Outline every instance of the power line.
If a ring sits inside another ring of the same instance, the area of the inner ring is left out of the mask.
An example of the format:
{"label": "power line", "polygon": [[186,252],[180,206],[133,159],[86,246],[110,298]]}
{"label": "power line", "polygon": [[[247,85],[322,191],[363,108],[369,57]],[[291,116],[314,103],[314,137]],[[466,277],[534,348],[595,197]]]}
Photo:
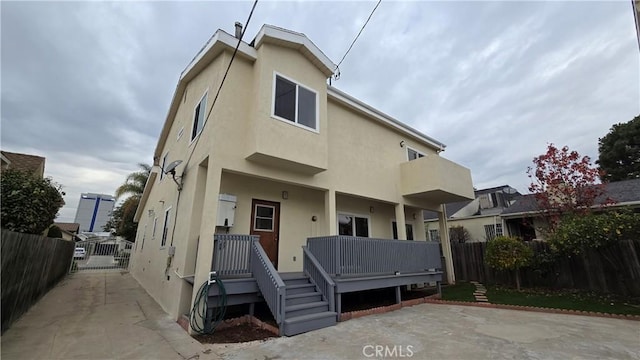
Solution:
{"label": "power line", "polygon": [[[336,66],[335,70],[337,70],[351,50],[357,40],[372,17],[374,13],[380,4],[382,0],[378,0],[377,4],[375,6],[367,19],[349,47],[342,58]],[[339,78],[339,72],[336,77]]]}
{"label": "power line", "polygon": [[[202,134],[214,107],[216,103],[231,67],[243,38],[252,17],[254,11],[259,0],[255,0],[239,39],[233,53],[230,61],[220,84],[210,109],[203,121],[203,126],[200,132]],[[183,170],[183,175],[186,170],[189,162],[195,150],[197,144],[201,136],[198,136],[187,160],[185,163]]]}

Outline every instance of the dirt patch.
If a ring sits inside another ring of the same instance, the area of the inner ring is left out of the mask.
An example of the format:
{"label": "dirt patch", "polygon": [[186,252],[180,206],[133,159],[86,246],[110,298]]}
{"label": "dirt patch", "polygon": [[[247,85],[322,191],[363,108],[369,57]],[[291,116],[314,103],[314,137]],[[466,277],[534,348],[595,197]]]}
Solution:
{"label": "dirt patch", "polygon": [[227,327],[216,331],[210,335],[197,335],[193,338],[202,343],[214,344],[229,343],[240,343],[259,340],[265,340],[270,338],[277,337],[272,332],[251,323],[245,323],[235,326]]}

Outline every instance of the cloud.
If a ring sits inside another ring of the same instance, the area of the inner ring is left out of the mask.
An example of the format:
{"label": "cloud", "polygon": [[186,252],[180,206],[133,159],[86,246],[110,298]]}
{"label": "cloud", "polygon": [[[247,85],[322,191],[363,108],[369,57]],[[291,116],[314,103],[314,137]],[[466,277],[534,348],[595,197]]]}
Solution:
{"label": "cloud", "polygon": [[[548,142],[564,145],[597,159],[597,139],[605,135],[612,124],[630,120],[640,112],[638,51],[631,7],[625,2],[406,2],[383,1],[340,68],[342,77],[332,85],[449,145],[443,156],[471,168],[475,185],[480,188],[508,184],[526,192],[526,169],[533,157],[543,152]],[[232,33],[234,21],[245,22],[252,2],[1,2],[1,83],[2,149],[38,154],[47,157],[46,173],[65,186],[67,204],[60,214],[63,220],[72,221],[81,191],[111,193],[141,161],[149,164],[180,73],[218,27]],[[376,2],[259,2],[244,40],[250,41],[264,22],[304,33],[337,64],[373,8]]]}

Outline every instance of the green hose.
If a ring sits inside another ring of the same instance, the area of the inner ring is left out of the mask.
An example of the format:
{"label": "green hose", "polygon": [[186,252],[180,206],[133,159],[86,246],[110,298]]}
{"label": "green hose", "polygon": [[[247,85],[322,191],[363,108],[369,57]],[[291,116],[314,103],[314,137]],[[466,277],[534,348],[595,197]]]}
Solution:
{"label": "green hose", "polygon": [[[227,295],[224,285],[216,273],[212,273],[211,282],[207,281],[202,284],[195,299],[193,307],[190,314],[190,325],[193,330],[199,334],[213,334],[214,330],[222,321],[226,313]],[[212,313],[208,316],[208,297],[210,286],[217,286],[219,291],[218,290],[217,302],[214,304]]]}

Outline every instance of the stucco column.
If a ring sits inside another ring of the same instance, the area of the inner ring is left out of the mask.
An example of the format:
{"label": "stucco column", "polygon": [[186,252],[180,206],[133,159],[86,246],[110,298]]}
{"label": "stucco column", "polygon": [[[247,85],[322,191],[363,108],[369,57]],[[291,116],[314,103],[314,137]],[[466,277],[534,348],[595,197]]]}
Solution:
{"label": "stucco column", "polygon": [[448,229],[446,209],[444,204],[442,204],[441,209],[438,213],[440,230],[439,228],[440,235],[440,239],[442,248],[443,255],[445,259],[445,264],[447,276],[447,280],[449,284],[455,284],[455,276],[452,258],[452,254]]}
{"label": "stucco column", "polygon": [[327,228],[326,226],[327,235],[338,235],[337,222],[336,197],[335,190],[330,189],[325,192],[324,206],[325,208],[325,218],[327,222]]}
{"label": "stucco column", "polygon": [[214,167],[210,157],[207,172],[207,179],[205,192],[199,196],[204,196],[204,201],[201,214],[194,214],[194,216],[202,216],[195,269],[195,277],[191,305],[193,307],[193,302],[198,290],[203,283],[208,280],[208,275],[211,269],[213,253],[213,237],[215,232],[218,206],[218,198],[221,181],[221,168]]}
{"label": "stucco column", "polygon": [[406,240],[407,239],[406,232],[406,227],[405,214],[404,203],[400,203],[395,205],[395,218],[397,230],[398,239],[402,240]]}

